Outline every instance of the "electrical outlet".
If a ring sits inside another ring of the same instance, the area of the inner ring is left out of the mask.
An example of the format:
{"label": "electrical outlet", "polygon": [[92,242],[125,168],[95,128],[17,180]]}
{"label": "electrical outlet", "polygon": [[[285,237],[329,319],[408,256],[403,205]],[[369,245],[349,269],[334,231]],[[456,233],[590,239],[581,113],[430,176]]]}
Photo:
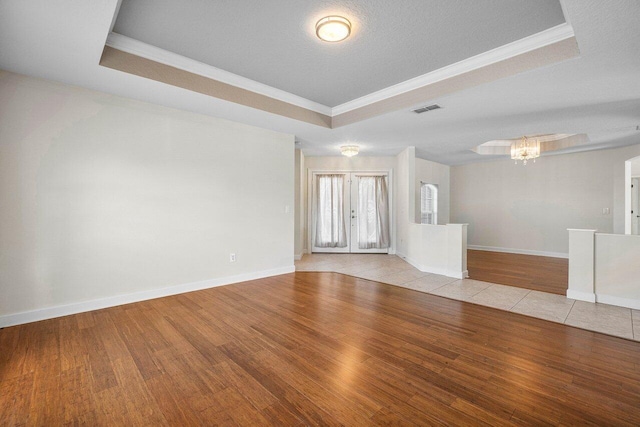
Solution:
{"label": "electrical outlet", "polygon": [[230,262],[235,262],[236,260],[236,254],[234,253],[230,253],[230,254],[229,258]]}

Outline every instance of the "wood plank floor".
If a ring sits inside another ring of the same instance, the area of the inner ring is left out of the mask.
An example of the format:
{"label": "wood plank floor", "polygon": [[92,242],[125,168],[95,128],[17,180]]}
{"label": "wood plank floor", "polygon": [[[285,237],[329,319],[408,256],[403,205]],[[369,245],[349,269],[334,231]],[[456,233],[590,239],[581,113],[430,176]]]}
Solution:
{"label": "wood plank floor", "polygon": [[0,425],[231,425],[493,425],[640,425],[640,343],[629,341],[524,316],[333,273],[296,273],[8,328],[0,331]]}
{"label": "wood plank floor", "polygon": [[474,250],[467,250],[469,278],[473,279],[556,294],[565,295],[568,287],[568,259],[505,253]]}

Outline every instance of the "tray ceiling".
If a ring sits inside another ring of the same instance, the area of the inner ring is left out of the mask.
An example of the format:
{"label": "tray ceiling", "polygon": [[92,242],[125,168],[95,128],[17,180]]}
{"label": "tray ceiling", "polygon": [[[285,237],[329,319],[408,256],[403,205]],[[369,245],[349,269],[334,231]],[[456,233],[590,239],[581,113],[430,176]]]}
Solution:
{"label": "tray ceiling", "polygon": [[[167,0],[123,0],[113,31],[139,41],[290,93],[327,106],[333,107],[535,34],[565,22],[558,0],[470,0],[446,1],[405,0],[399,3],[386,0],[345,0],[341,1],[251,0],[217,1],[187,0],[179,2]],[[316,39],[313,26],[317,20],[328,14],[341,14],[353,22],[353,35],[342,43],[330,44]]]}

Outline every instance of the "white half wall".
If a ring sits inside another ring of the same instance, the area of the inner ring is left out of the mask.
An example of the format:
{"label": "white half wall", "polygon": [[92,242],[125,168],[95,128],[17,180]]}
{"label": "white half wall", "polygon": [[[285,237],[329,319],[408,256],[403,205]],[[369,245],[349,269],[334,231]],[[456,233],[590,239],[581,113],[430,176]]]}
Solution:
{"label": "white half wall", "polygon": [[597,233],[593,230],[569,230],[570,239],[569,274],[569,285],[567,297],[592,302],[597,302],[640,310],[640,261],[640,236],[634,235]]}
{"label": "white half wall", "polygon": [[568,230],[569,238],[569,260],[568,283],[567,297],[569,298],[592,302],[596,302],[595,285],[595,234],[596,230],[573,230]]}
{"label": "white half wall", "polygon": [[[451,167],[451,222],[469,223],[469,246],[486,249],[497,248],[501,250],[553,256],[560,256],[568,253],[569,245],[567,229],[594,229],[607,233],[624,233],[625,168],[624,161],[640,154],[640,144],[621,148],[560,155],[545,156],[526,166],[507,160],[492,161]],[[603,209],[609,209],[609,213],[603,213]]]}
{"label": "white half wall", "polygon": [[400,254],[408,262],[421,271],[462,279],[468,277],[467,262],[467,247],[466,243],[467,233],[467,224],[432,225],[413,223],[409,223],[408,245],[406,255]]}
{"label": "white half wall", "polygon": [[415,192],[420,180],[416,179],[417,162],[415,156],[415,147],[409,147],[397,155],[396,179],[397,195],[397,254],[421,271],[459,278],[468,277],[467,264],[467,224],[432,225],[420,224],[415,221],[416,206],[419,202],[419,191]]}
{"label": "white half wall", "polygon": [[598,233],[595,236],[595,289],[597,301],[604,303],[623,306],[640,310],[640,236],[634,235],[617,235]]}
{"label": "white half wall", "polygon": [[[23,312],[57,315],[101,306],[145,298],[293,270],[294,240],[294,136],[213,118],[0,71],[0,316],[6,325],[20,319]],[[236,253],[237,261],[231,264],[229,254]]]}

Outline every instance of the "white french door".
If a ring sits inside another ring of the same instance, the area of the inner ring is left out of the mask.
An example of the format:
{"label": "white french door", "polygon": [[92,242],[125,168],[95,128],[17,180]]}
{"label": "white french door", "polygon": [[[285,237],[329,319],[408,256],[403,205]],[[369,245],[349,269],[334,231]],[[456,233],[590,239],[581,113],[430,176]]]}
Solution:
{"label": "white french door", "polygon": [[389,181],[388,173],[384,172],[375,173],[353,172],[320,173],[311,173],[312,183],[312,203],[311,240],[312,252],[347,253],[388,253],[391,239],[390,232],[391,227],[390,210]]}

